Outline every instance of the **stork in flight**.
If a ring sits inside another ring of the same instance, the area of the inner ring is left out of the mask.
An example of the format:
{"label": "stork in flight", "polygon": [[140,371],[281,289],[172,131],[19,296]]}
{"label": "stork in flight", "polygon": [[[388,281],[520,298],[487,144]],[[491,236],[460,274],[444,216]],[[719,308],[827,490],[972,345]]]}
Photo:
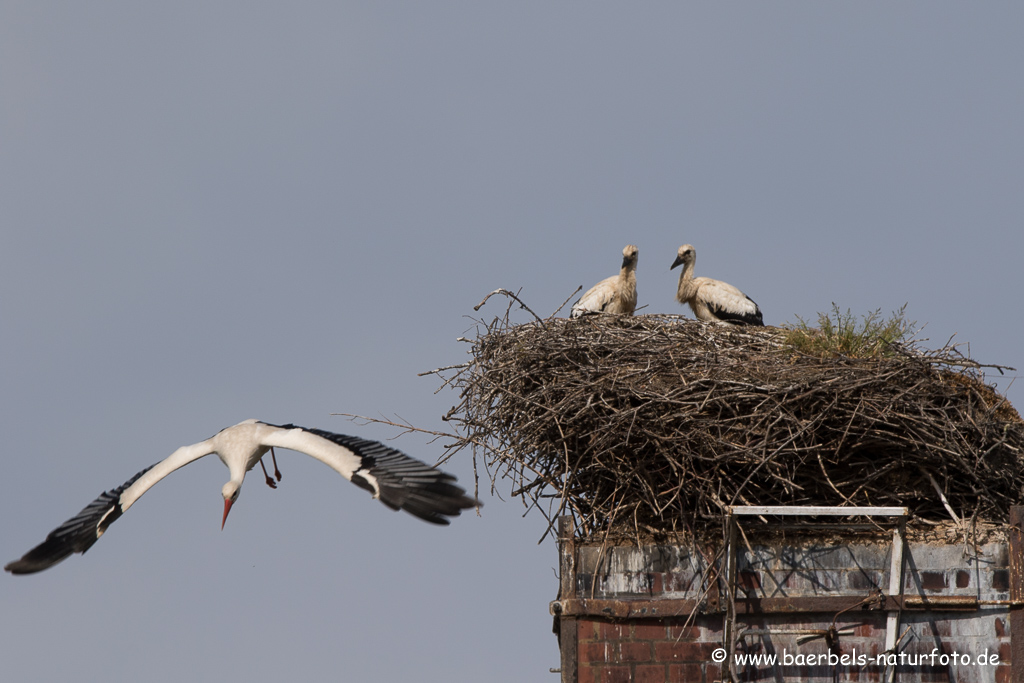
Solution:
{"label": "stork in flight", "polygon": [[571,308],[570,318],[579,318],[585,315],[601,313],[633,315],[637,302],[636,271],[639,250],[633,245],[627,245],[623,250],[623,259],[619,274],[602,280],[586,292]]}
{"label": "stork in flight", "polygon": [[[5,570],[14,574],[29,574],[49,568],[75,553],[85,553],[107,529],[150,488],[176,469],[215,452],[229,470],[231,479],[221,488],[224,501],[222,529],[232,506],[237,499],[245,476],[269,450],[274,458],[273,447],[286,448],[304,453],[324,463],[392,509],[402,509],[430,523],[446,525],[464,509],[482,505],[456,484],[454,477],[378,442],[289,424],[279,426],[251,419],[223,430],[205,441],[178,449],[164,460],[140,472],[119,487],[103,493],[80,512],[50,533],[44,542],[32,549],[21,558],[6,565]],[[275,457],[275,475],[280,479]],[[268,475],[267,484],[276,487]]]}
{"label": "stork in flight", "polygon": [[676,297],[679,303],[689,305],[696,318],[703,321],[764,326],[762,314],[757,304],[736,287],[721,281],[704,277],[694,278],[693,274],[696,256],[693,245],[685,244],[678,249],[676,258],[669,270],[682,264],[684,268],[680,275]]}

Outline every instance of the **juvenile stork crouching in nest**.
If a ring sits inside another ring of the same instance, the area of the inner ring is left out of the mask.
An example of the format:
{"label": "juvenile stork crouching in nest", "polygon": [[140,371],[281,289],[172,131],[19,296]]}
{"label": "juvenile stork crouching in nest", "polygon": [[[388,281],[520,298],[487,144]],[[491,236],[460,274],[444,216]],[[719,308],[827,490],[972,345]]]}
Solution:
{"label": "juvenile stork crouching in nest", "polygon": [[605,313],[627,315],[632,315],[636,307],[637,299],[636,278],[635,274],[638,257],[638,248],[633,245],[627,245],[623,250],[623,260],[619,274],[602,280],[586,292],[571,308],[571,318],[577,318],[590,314]]}
{"label": "juvenile stork crouching in nest", "polygon": [[719,322],[763,326],[762,314],[757,304],[737,288],[727,283],[709,278],[703,277],[694,278],[695,249],[692,245],[686,244],[678,248],[677,257],[670,268],[671,270],[683,263],[684,267],[680,276],[676,298],[682,304],[688,304],[697,319],[707,322]]}

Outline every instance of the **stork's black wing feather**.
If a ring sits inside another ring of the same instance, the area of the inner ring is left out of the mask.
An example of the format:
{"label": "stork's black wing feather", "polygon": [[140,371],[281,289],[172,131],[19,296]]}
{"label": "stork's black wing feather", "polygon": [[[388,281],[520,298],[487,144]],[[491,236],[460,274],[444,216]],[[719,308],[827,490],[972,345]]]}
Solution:
{"label": "stork's black wing feather", "polygon": [[458,516],[463,509],[481,506],[481,502],[466,494],[465,490],[456,484],[455,477],[379,442],[317,429],[285,425],[281,428],[298,428],[350,450],[362,459],[361,465],[352,476],[352,482],[375,494],[374,488],[360,473],[365,472],[377,481],[379,489],[379,499],[390,508],[403,510],[427,522],[447,526],[451,521],[447,518]]}
{"label": "stork's black wing feather", "polygon": [[755,326],[764,326],[762,313],[756,303],[748,297],[745,298],[754,305],[754,312],[740,312],[728,309],[724,307],[718,306],[713,302],[705,302],[709,309],[718,319],[725,322]]}
{"label": "stork's black wing feather", "polygon": [[62,561],[74,553],[83,553],[94,544],[110,524],[120,517],[122,513],[119,501],[121,494],[153,466],[141,471],[119,487],[101,493],[99,497],[48,535],[45,541],[26,553],[21,559],[11,562],[5,566],[5,570],[14,574],[30,574],[46,569]]}

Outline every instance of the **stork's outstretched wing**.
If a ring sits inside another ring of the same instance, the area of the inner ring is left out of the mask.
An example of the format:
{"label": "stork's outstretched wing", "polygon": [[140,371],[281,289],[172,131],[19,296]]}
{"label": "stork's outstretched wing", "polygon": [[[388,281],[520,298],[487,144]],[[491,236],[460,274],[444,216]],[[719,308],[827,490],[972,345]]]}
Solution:
{"label": "stork's outstretched wing", "polygon": [[37,572],[50,567],[62,561],[74,553],[83,553],[91,547],[105,531],[108,526],[122,514],[120,503],[121,494],[154,466],[143,470],[120,486],[100,494],[98,498],[88,505],[75,516],[68,520],[48,535],[45,541],[28,552],[21,558],[6,565],[5,570],[14,574],[27,574]]}
{"label": "stork's outstretched wing", "polygon": [[279,426],[273,425],[279,429],[261,439],[264,445],[291,449],[304,453],[323,462],[357,485],[369,491],[389,507],[396,510],[401,509],[430,523],[448,525],[450,517],[458,516],[461,510],[482,505],[479,501],[467,495],[464,489],[455,484],[456,478],[392,448],[371,440],[288,424]]}
{"label": "stork's outstretched wing", "polygon": [[83,553],[92,546],[112,523],[116,520],[151,487],[172,472],[185,465],[213,452],[210,439],[197,444],[181,447],[162,461],[144,469],[120,486],[105,492],[81,511],[49,534],[45,541],[28,552],[20,559],[6,565],[5,570],[14,574],[35,573],[55,565],[74,553]]}
{"label": "stork's outstretched wing", "polygon": [[45,541],[28,552],[20,559],[5,565],[6,571],[16,574],[34,573],[55,565],[74,553],[83,553],[91,547],[111,524],[155,484],[177,469],[216,451],[233,476],[222,490],[225,500],[225,518],[246,474],[274,446],[302,452],[323,462],[357,485],[369,491],[392,509],[401,509],[430,523],[445,525],[462,510],[481,505],[456,484],[454,477],[378,442],[316,429],[308,429],[291,425],[278,426],[256,420],[246,420],[200,443],[179,448],[166,459],[140,472],[119,487],[106,491],[81,511],[49,534]]}

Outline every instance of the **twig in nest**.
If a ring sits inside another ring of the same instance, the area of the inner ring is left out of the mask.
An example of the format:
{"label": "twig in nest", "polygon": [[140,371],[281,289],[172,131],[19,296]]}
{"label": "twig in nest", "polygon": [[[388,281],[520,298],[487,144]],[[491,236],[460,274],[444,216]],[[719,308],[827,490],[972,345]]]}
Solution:
{"label": "twig in nest", "polygon": [[[517,326],[509,320],[514,301],[540,319],[508,290],[495,290],[511,302],[502,317],[476,321],[469,362],[433,371],[460,396],[458,405],[445,416],[454,434],[417,430],[452,439],[445,458],[467,447],[481,460],[495,488],[499,483],[547,518],[550,527],[560,514],[572,515],[579,533],[638,537],[647,534],[684,534],[694,538],[718,535],[724,501],[777,505],[857,505],[908,506],[919,520],[944,520],[953,508],[974,509],[983,521],[1002,522],[1021,495],[1020,487],[1004,474],[1024,468],[1024,421],[985,383],[957,350],[921,351],[906,345],[888,358],[819,357],[803,354],[786,345],[779,329],[706,324],[671,315],[594,316],[584,323],[559,317]],[[922,472],[943,471],[948,489],[937,500]]]}
{"label": "twig in nest", "polygon": [[959,525],[961,521],[952,508],[949,503],[934,477],[928,472],[922,468],[920,468],[921,472],[926,476],[937,494],[938,494],[943,505],[955,523]]}
{"label": "twig in nest", "polygon": [[544,321],[517,296],[517,294],[503,288],[500,288],[488,294],[479,304],[474,307],[474,311],[478,311],[487,301],[492,295],[501,294],[514,300],[520,304],[520,307],[529,312],[543,327]]}
{"label": "twig in nest", "polygon": [[552,317],[556,316],[575,295],[582,290],[582,285],[579,285],[574,291],[555,311],[552,315]]}
{"label": "twig in nest", "polygon": [[438,374],[441,372],[454,369],[462,369],[468,367],[470,363],[466,363],[456,364],[437,368],[433,370],[421,372],[416,375],[419,376],[424,376],[434,374]]}

